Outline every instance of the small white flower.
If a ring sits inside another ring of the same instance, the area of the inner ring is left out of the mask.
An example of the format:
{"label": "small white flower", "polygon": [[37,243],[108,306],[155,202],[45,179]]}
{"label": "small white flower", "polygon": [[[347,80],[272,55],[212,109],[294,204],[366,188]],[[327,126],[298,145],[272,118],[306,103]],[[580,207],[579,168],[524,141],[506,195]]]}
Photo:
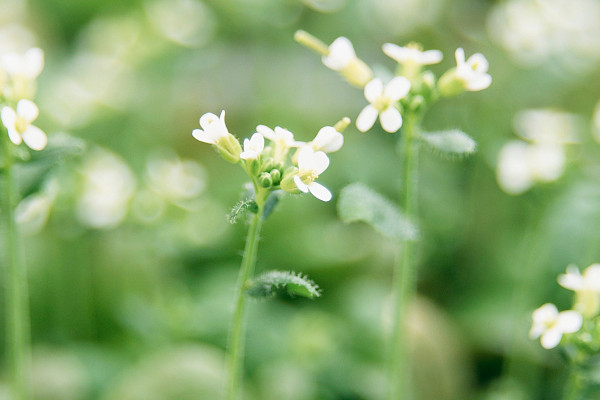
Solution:
{"label": "small white flower", "polygon": [[39,109],[32,101],[24,99],[18,102],[16,111],[9,107],[3,107],[1,113],[1,119],[8,132],[9,138],[14,144],[19,145],[23,140],[32,150],[41,150],[47,145],[47,136],[42,130],[31,124],[39,116]]}
{"label": "small white flower", "polygon": [[579,142],[579,133],[582,129],[582,122],[580,116],[573,114],[551,109],[531,109],[518,112],[513,121],[514,128],[519,135],[530,142],[542,144],[570,144]]}
{"label": "small white flower", "polygon": [[299,171],[294,177],[294,182],[299,190],[305,193],[309,192],[314,195],[317,199],[324,201],[328,201],[333,197],[330,191],[322,185],[316,182],[315,181],[322,172],[326,170],[329,165],[329,159],[325,153],[321,151],[315,152],[311,147],[307,146],[299,149],[298,162]]}
{"label": "small white flower", "polygon": [[243,145],[244,151],[240,154],[240,158],[247,160],[257,159],[259,155],[263,152],[264,148],[264,136],[260,133],[254,133],[250,139],[244,139]]}
{"label": "small white flower", "polygon": [[274,145],[273,157],[276,162],[283,161],[291,147],[299,147],[304,143],[295,141],[293,133],[283,128],[277,126],[274,130],[264,125],[259,125],[256,129],[257,132],[271,141]]}
{"label": "small white flower", "polygon": [[558,283],[565,288],[575,291],[586,291],[584,290],[594,291],[600,293],[600,264],[592,264],[581,274],[578,268],[574,265],[569,265],[567,268],[566,274],[559,275],[558,279]]}
{"label": "small white flower", "polygon": [[356,53],[350,40],[344,37],[338,37],[329,47],[329,55],[321,57],[323,64],[334,71],[340,71],[349,66],[352,61],[356,58]]}
{"label": "small white flower", "polygon": [[314,139],[306,144],[307,145],[312,147],[314,151],[322,151],[326,153],[336,152],[341,148],[344,142],[344,138],[342,134],[335,129],[335,127],[327,126],[320,129],[318,133]]}
{"label": "small white flower", "polygon": [[5,54],[0,58],[0,65],[7,73],[13,77],[21,77],[32,80],[38,77],[42,71],[44,66],[44,55],[42,50],[38,48],[31,48],[23,54],[15,53],[13,52]]}
{"label": "small white flower", "polygon": [[373,79],[365,86],[364,92],[365,98],[371,103],[362,110],[357,118],[356,125],[361,132],[365,132],[371,128],[379,115],[381,125],[385,131],[392,133],[397,131],[402,125],[402,118],[400,113],[394,104],[396,102],[407,95],[410,89],[410,82],[406,77],[399,76],[392,79],[384,88],[381,80],[377,78]]}
{"label": "small white flower", "polygon": [[225,111],[223,110],[218,118],[214,113],[206,113],[198,120],[202,129],[194,129],[192,133],[194,138],[202,142],[215,145],[220,139],[228,136],[229,134],[228,130],[225,124]]}
{"label": "small white flower", "polygon": [[441,51],[435,50],[422,51],[416,48],[410,47],[403,47],[390,43],[385,43],[382,47],[383,52],[388,56],[400,64],[411,64],[420,66],[436,64],[442,61],[443,55]]}
{"label": "small white flower", "polygon": [[532,317],[533,323],[528,336],[532,339],[541,338],[541,345],[546,349],[551,349],[557,346],[560,342],[563,334],[568,333],[573,333],[577,331],[581,328],[583,320],[582,316],[577,312],[572,310],[564,311],[559,313],[555,305],[548,303],[542,306],[533,312]]}
{"label": "small white flower", "polygon": [[489,65],[485,57],[479,53],[474,54],[465,61],[465,54],[463,48],[458,48],[455,53],[456,63],[457,61],[456,76],[465,83],[466,90],[471,91],[477,91],[485,89],[490,86],[492,80],[491,76],[487,73]]}

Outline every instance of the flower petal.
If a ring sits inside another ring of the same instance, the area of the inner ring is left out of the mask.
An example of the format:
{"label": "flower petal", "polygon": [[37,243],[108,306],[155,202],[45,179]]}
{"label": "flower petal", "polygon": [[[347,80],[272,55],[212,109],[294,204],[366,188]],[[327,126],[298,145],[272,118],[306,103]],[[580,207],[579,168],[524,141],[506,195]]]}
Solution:
{"label": "flower petal", "polygon": [[458,49],[455,52],[455,57],[457,64],[457,66],[461,66],[461,65],[465,64],[465,56],[464,49],[460,48],[456,48]]}
{"label": "flower petal", "polygon": [[39,48],[31,48],[25,53],[23,58],[25,63],[25,73],[27,77],[33,79],[40,75],[43,69],[44,65],[44,55],[43,51]]}
{"label": "flower petal", "polygon": [[437,50],[427,50],[429,51],[424,51],[421,55],[421,64],[425,65],[429,65],[436,64],[442,61],[443,57],[443,53],[441,51]]}
{"label": "flower petal", "polygon": [[584,285],[584,281],[577,267],[573,265],[569,265],[567,268],[567,273],[559,275],[557,279],[558,283],[562,286],[567,289],[574,290],[574,291],[582,289]]}
{"label": "flower petal", "polygon": [[311,144],[315,150],[320,150],[326,152],[334,152],[339,150],[342,146],[344,142],[344,136],[334,128],[330,126],[327,126],[320,129],[318,133],[311,143]]}
{"label": "flower petal", "polygon": [[392,43],[385,43],[382,47],[382,51],[388,56],[396,61],[396,62],[401,63],[411,58],[410,49],[403,47],[397,45]]}
{"label": "flower petal", "polygon": [[402,125],[402,118],[400,113],[394,106],[390,106],[380,114],[380,121],[381,125],[386,132],[393,133],[397,131]]}
{"label": "flower petal", "polygon": [[216,144],[214,137],[207,132],[199,129],[194,129],[192,132],[192,136],[199,141],[210,144]]}
{"label": "flower petal", "polygon": [[386,86],[384,90],[384,96],[395,102],[404,97],[408,94],[411,86],[410,81],[406,78],[402,76],[399,76],[392,79]]}
{"label": "flower petal", "polygon": [[471,56],[466,62],[471,68],[473,70],[478,73],[486,73],[489,67],[489,64],[486,58],[480,53],[476,53]]}
{"label": "flower petal", "polygon": [[35,126],[31,125],[21,134],[22,138],[26,145],[32,149],[37,151],[42,150],[46,146],[48,141],[46,134],[42,130]]}
{"label": "flower petal", "polygon": [[37,118],[39,114],[39,110],[35,103],[31,101],[26,99],[21,99],[17,104],[17,109],[16,111],[18,116],[24,118],[29,124]]}
{"label": "flower petal", "polygon": [[541,337],[541,345],[546,349],[551,349],[555,347],[559,344],[562,337],[562,332],[558,329],[548,329]]}
{"label": "flower petal", "polygon": [[353,46],[350,40],[344,37],[338,37],[329,47],[329,55],[321,57],[324,65],[333,70],[338,71],[347,66],[356,56]]}
{"label": "flower petal", "polygon": [[9,107],[3,107],[0,116],[2,122],[7,129],[15,129],[16,119],[17,121],[17,115],[15,111],[11,108]]}
{"label": "flower petal", "polygon": [[376,78],[366,83],[364,90],[364,95],[367,100],[371,103],[376,102],[378,98],[382,96],[383,92],[383,84],[380,78]]}
{"label": "flower petal", "polygon": [[318,151],[314,153],[314,154],[311,161],[311,169],[315,171],[317,175],[319,175],[327,169],[329,165],[330,161],[328,157],[325,153],[321,151]]}
{"label": "flower petal", "polygon": [[559,313],[556,324],[556,329],[560,329],[564,333],[573,333],[579,330],[582,326],[583,318],[578,312],[571,310]]}
{"label": "flower petal", "polygon": [[478,91],[483,90],[487,88],[491,85],[492,81],[492,77],[488,74],[477,74],[467,81],[467,89],[470,91]]}
{"label": "flower petal", "polygon": [[206,130],[210,124],[219,119],[215,114],[211,113],[205,113],[200,117],[199,122],[199,123],[203,130]]}
{"label": "flower petal", "polygon": [[258,125],[256,128],[256,132],[259,133],[266,138],[272,141],[276,140],[275,139],[275,135],[274,131],[270,128],[264,125]]}
{"label": "flower petal", "polygon": [[325,187],[317,182],[313,182],[308,185],[308,187],[309,191],[319,200],[327,202],[327,201],[331,200],[332,196],[331,192]]}
{"label": "flower petal", "polygon": [[294,175],[293,179],[298,189],[303,192],[306,193],[309,191],[309,187],[305,184],[302,181],[298,175]]}
{"label": "flower petal", "polygon": [[555,305],[550,303],[546,303],[537,309],[532,313],[532,318],[535,323],[545,323],[549,321],[553,321],[558,316],[558,311]]}
{"label": "flower petal", "polygon": [[356,122],[356,126],[359,131],[365,132],[372,128],[378,116],[378,112],[376,108],[371,105],[368,105],[361,111],[357,118]]}

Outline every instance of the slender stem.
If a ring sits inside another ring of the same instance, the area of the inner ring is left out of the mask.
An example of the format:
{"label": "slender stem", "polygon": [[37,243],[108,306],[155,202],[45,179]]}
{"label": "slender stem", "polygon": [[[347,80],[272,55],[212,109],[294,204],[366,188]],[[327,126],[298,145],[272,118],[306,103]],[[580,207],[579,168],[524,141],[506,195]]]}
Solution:
{"label": "slender stem", "polygon": [[16,189],[13,175],[11,145],[6,134],[2,131],[4,175],[3,212],[5,231],[5,249],[6,283],[7,287],[6,296],[6,323],[8,368],[10,372],[13,395],[16,400],[26,400],[30,399],[28,380],[30,356],[31,352],[30,345],[29,309],[26,270],[22,261],[20,245],[15,219]]}
{"label": "slender stem", "polygon": [[240,391],[240,382],[242,378],[245,341],[245,315],[246,311],[245,292],[247,283],[254,270],[256,259],[260,231],[262,224],[263,207],[259,205],[259,211],[253,215],[249,229],[242,262],[237,282],[235,304],[232,323],[230,328],[228,344],[227,367],[228,376],[226,400],[238,400]]}
{"label": "slender stem", "polygon": [[[393,331],[391,340],[392,358],[389,367],[389,400],[409,400],[413,397],[410,381],[410,355],[407,340],[407,323],[408,308],[416,293],[416,265],[414,260],[415,242],[411,240],[404,240],[401,245],[395,267],[393,285],[394,298]],[[414,141],[416,125],[418,121],[415,117],[409,115],[406,119],[402,136],[403,166],[402,177],[402,207],[407,218],[414,220],[417,213],[416,201],[417,187],[418,148]]]}

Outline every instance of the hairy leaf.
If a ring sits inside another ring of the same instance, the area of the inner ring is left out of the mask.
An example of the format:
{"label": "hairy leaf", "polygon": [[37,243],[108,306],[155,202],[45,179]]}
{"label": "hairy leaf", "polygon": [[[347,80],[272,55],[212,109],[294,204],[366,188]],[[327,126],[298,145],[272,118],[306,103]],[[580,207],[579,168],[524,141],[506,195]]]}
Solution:
{"label": "hairy leaf", "polygon": [[255,212],[257,206],[255,201],[251,199],[242,199],[232,208],[231,212],[227,215],[227,219],[229,223],[234,224],[249,211]]}
{"label": "hairy leaf", "polygon": [[396,241],[409,240],[415,240],[418,235],[417,230],[413,223],[406,218],[394,204],[384,197],[361,183],[356,183],[347,186],[341,191],[337,206],[338,210],[338,214],[342,220],[347,223],[359,221],[365,222],[372,226],[375,230],[384,236]]}
{"label": "hairy leaf", "polygon": [[288,271],[268,271],[255,278],[251,283],[247,291],[250,296],[260,298],[272,297],[277,293],[285,291],[289,296],[300,296],[312,299],[320,297],[321,291],[315,283],[306,276]]}
{"label": "hairy leaf", "polygon": [[434,152],[445,157],[463,157],[475,153],[477,145],[474,139],[465,133],[457,129],[454,130],[426,133],[421,134],[420,139],[424,143]]}

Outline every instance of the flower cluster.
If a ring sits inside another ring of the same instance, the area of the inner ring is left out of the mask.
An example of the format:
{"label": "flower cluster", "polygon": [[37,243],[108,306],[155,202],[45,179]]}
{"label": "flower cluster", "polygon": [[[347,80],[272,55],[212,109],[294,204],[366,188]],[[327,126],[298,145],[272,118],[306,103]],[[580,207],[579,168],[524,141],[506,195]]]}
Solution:
{"label": "flower cluster", "polygon": [[597,352],[600,348],[600,323],[600,264],[592,264],[582,274],[576,266],[572,265],[568,266],[565,274],[561,274],[558,278],[558,282],[562,287],[575,291],[575,299],[572,310],[559,312],[555,305],[549,303],[545,304],[533,312],[532,317],[533,323],[529,335],[532,339],[540,338],[542,347],[549,349],[553,348],[561,343],[564,334],[576,334],[569,337],[570,343],[574,343],[580,349],[591,352]]}
{"label": "flower cluster", "polygon": [[323,65],[339,73],[351,84],[364,90],[364,95],[369,104],[361,111],[356,121],[357,128],[362,132],[370,130],[379,117],[382,129],[392,134],[401,128],[403,121],[402,116],[405,111],[421,112],[426,104],[430,104],[442,96],[448,97],[457,95],[465,91],[480,91],[490,86],[492,79],[488,72],[488,63],[484,56],[478,53],[465,60],[465,53],[461,47],[455,51],[457,66],[444,73],[437,82],[434,74],[430,71],[423,71],[423,66],[440,63],[444,55],[438,50],[423,51],[420,45],[413,43],[403,47],[388,42],[382,46],[383,52],[398,63],[397,75],[385,84],[381,78],[375,77],[372,69],[363,61],[358,58],[351,42],[346,37],[339,37],[328,47],[318,39],[303,31],[298,31],[294,37],[297,41],[322,55]]}
{"label": "flower cluster", "polygon": [[33,123],[40,113],[38,107],[30,100],[35,92],[36,80],[44,67],[44,56],[42,50],[38,48],[31,48],[23,54],[15,53],[7,53],[0,56],[0,103],[2,107],[0,116],[2,123],[7,131],[8,137],[13,144],[19,145],[23,142],[30,148],[34,150],[41,150],[47,145],[47,135]]}
{"label": "flower cluster", "polygon": [[193,130],[192,135],[199,141],[213,145],[225,160],[241,165],[249,176],[254,187],[256,204],[262,208],[269,194],[278,189],[291,193],[309,192],[321,201],[329,201],[332,197],[331,192],[315,180],[329,167],[329,159],[326,153],[335,152],[342,147],[344,139],[341,133],[349,123],[349,119],[345,118],[333,127],[329,126],[321,128],[315,138],[309,142],[296,141],[292,132],[278,126],[272,129],[264,125],[256,126],[256,132],[249,138],[244,139],[242,146],[236,137],[229,132],[225,123],[225,111],[220,116],[210,113],[204,114],[199,121],[201,128]]}
{"label": "flower cluster", "polygon": [[498,156],[497,173],[497,180],[500,186],[505,192],[515,195],[525,192],[537,182],[551,182],[557,180],[563,174],[566,162],[566,145],[578,142],[580,123],[577,117],[571,114],[548,109],[522,111],[516,116],[514,122],[515,130],[525,140],[512,140],[503,146]]}

